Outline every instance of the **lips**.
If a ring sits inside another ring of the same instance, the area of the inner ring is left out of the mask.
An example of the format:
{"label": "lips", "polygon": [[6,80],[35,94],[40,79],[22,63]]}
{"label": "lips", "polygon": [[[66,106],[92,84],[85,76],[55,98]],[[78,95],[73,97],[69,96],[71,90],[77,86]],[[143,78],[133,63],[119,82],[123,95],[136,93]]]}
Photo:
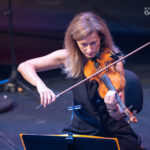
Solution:
{"label": "lips", "polygon": [[87,56],[91,58],[94,57],[95,57],[96,53],[90,53],[85,55],[87,55]]}

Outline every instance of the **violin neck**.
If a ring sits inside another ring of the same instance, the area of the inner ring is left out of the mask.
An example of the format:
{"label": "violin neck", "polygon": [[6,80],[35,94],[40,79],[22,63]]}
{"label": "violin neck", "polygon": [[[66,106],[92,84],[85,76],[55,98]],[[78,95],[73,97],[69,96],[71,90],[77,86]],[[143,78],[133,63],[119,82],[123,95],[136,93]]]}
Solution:
{"label": "violin neck", "polygon": [[101,79],[104,83],[109,91],[110,90],[116,91],[116,90],[112,84],[109,78],[105,73],[101,78]]}
{"label": "violin neck", "polygon": [[[109,78],[105,73],[101,78],[101,79],[104,83],[109,91],[110,90],[116,91],[116,90],[112,84]],[[127,109],[126,108],[125,104],[123,102],[119,96],[117,92],[115,95],[115,97],[118,103],[122,109],[123,110]]]}

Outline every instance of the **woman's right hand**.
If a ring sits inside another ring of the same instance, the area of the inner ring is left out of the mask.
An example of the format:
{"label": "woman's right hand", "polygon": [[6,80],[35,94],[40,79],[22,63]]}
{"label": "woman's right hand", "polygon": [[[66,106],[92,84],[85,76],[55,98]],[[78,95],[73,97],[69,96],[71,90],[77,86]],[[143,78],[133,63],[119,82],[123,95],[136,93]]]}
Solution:
{"label": "woman's right hand", "polygon": [[41,104],[45,107],[50,104],[56,100],[56,96],[52,90],[48,88],[45,84],[40,82],[40,83],[37,84],[37,90],[40,96],[41,102]]}
{"label": "woman's right hand", "polygon": [[47,55],[40,57],[32,59],[29,60],[22,63],[18,66],[18,70],[24,78],[27,81],[34,86],[36,86],[37,89],[40,95],[41,100],[41,104],[45,107],[49,104],[50,104],[55,101],[56,97],[52,90],[49,89],[44,83],[38,75],[37,72],[49,70],[63,67],[64,65],[65,67],[66,59],[67,57],[68,59],[68,51],[65,49],[61,49],[63,50],[58,50],[51,53]]}

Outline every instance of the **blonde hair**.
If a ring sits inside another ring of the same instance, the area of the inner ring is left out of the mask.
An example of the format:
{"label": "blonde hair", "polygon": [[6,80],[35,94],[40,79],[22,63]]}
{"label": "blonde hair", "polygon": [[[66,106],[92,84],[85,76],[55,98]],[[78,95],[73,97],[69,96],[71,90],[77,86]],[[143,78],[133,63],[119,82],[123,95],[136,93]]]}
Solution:
{"label": "blonde hair", "polygon": [[66,31],[64,45],[68,52],[69,52],[69,56],[66,61],[66,67],[64,70],[68,77],[72,77],[75,78],[79,76],[83,67],[83,55],[78,46],[76,42],[76,41],[81,40],[92,33],[96,31],[98,33],[102,40],[101,41],[101,46],[104,48],[108,48],[115,52],[118,50],[115,46],[112,39],[111,35],[108,28],[106,24],[100,17],[95,14],[91,12],[84,12],[76,15],[70,23]]}

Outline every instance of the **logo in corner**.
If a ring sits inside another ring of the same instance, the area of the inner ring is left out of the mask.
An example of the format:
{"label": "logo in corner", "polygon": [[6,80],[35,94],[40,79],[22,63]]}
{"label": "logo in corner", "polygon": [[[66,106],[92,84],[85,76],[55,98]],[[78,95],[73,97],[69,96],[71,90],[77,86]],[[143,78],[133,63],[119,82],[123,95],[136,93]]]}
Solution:
{"label": "logo in corner", "polygon": [[147,15],[145,16],[150,15],[150,7],[144,7],[144,14]]}

